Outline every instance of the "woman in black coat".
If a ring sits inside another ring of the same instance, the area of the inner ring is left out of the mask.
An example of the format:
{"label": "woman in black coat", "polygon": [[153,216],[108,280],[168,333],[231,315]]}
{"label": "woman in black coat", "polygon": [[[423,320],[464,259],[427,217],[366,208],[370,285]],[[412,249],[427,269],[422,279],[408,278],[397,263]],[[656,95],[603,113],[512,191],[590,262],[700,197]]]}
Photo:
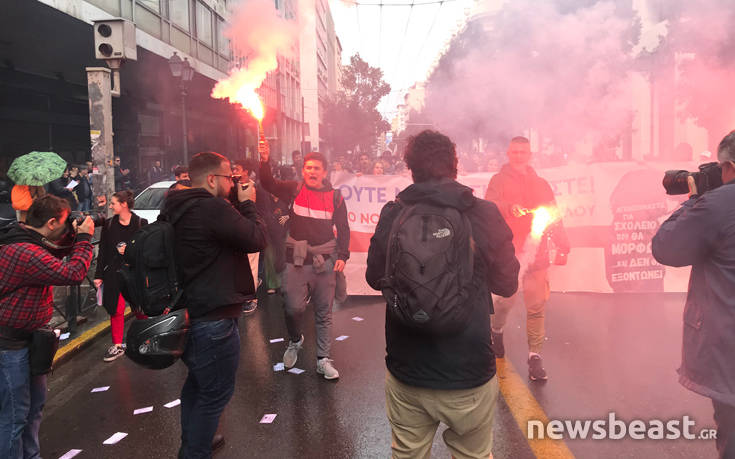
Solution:
{"label": "woman in black coat", "polygon": [[[104,356],[104,361],[111,362],[124,354],[123,336],[125,301],[120,293],[116,272],[122,266],[125,249],[135,232],[148,222],[131,212],[134,207],[134,198],[132,192],[127,190],[114,193],[110,201],[110,207],[115,215],[110,219],[106,220],[101,233],[97,265],[94,282],[98,289],[102,287],[103,306],[110,315],[112,340],[113,343]],[[143,314],[135,313],[140,318],[144,318]]]}

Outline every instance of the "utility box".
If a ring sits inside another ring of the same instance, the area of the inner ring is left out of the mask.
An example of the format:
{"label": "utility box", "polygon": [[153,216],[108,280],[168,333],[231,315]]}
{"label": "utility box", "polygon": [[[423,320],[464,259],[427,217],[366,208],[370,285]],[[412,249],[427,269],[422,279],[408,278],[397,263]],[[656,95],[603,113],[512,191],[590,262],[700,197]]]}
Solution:
{"label": "utility box", "polygon": [[95,58],[103,60],[116,59],[137,60],[137,48],[135,28],[134,24],[122,18],[93,21],[94,33]]}

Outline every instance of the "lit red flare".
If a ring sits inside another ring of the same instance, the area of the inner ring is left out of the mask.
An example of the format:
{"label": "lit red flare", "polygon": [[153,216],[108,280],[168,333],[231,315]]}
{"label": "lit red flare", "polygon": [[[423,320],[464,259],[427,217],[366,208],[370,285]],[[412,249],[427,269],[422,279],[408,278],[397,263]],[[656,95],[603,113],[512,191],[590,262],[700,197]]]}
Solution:
{"label": "lit red flare", "polygon": [[554,207],[541,206],[535,209],[523,209],[522,215],[532,214],[533,218],[531,232],[531,236],[535,239],[540,239],[548,227],[553,223],[559,219],[558,210]]}

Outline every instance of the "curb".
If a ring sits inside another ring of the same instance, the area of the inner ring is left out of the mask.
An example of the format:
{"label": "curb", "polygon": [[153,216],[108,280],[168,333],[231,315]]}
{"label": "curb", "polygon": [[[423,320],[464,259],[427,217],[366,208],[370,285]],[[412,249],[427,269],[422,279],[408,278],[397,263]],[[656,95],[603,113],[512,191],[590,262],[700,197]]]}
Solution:
{"label": "curb", "polygon": [[[53,363],[53,367],[56,368],[69,360],[80,351],[87,347],[110,328],[110,323],[108,319],[87,330],[79,336],[70,341],[70,342],[59,349],[54,358]],[[132,314],[131,309],[127,306],[124,313],[125,320]]]}

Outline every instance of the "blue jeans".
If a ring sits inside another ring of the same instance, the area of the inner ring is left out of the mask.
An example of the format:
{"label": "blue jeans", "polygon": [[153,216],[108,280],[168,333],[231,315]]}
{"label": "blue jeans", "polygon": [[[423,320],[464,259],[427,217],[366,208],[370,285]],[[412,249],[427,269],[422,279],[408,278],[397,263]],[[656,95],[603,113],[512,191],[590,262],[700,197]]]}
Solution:
{"label": "blue jeans", "polygon": [[15,459],[21,458],[28,459],[40,457],[40,450],[38,434],[41,421],[42,411],[46,398],[46,375],[30,376],[29,357],[29,352],[26,348],[19,350],[0,350],[0,457],[4,458]]}
{"label": "blue jeans", "polygon": [[181,410],[182,444],[179,453],[179,459],[210,458],[212,454],[211,443],[216,432],[221,414],[234,392],[236,371],[239,363],[240,339],[236,319],[223,319],[214,321],[193,323],[188,337],[187,346],[182,358],[189,371],[181,393]]}

